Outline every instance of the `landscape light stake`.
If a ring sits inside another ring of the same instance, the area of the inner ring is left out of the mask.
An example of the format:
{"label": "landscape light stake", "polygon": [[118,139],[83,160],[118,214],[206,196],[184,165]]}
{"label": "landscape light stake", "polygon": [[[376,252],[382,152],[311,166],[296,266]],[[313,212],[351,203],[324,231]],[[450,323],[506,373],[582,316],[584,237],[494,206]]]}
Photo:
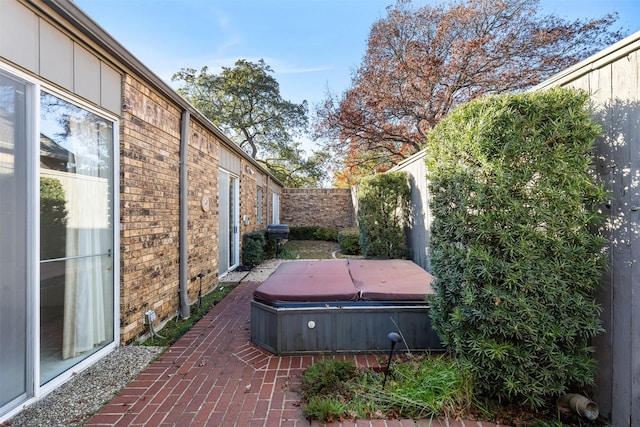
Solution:
{"label": "landscape light stake", "polygon": [[199,285],[198,302],[198,308],[200,311],[201,307],[202,291],[202,279],[205,275],[204,273],[200,273],[196,276],[200,279]]}
{"label": "landscape light stake", "polygon": [[396,344],[396,343],[400,342],[402,338],[401,339],[400,335],[394,332],[392,332],[387,335],[387,337],[391,342],[391,346],[387,367],[385,371],[385,374],[383,382],[382,389],[384,390],[386,383],[387,378],[389,374],[390,369],[390,365],[394,348]]}

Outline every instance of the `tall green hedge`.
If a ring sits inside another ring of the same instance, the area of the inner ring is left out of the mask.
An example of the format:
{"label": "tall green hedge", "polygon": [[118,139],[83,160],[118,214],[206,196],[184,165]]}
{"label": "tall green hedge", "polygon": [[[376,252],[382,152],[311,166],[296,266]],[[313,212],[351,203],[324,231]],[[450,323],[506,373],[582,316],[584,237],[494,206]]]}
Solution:
{"label": "tall green hedge", "polygon": [[591,118],[588,93],[567,89],[555,89],[542,92],[488,97],[460,106],[429,133],[426,158],[434,218],[430,243],[436,295],[432,300],[432,315],[434,326],[445,344],[473,374],[475,385],[483,394],[536,407],[542,405],[544,398],[562,393],[569,388],[593,383],[594,364],[588,340],[602,330],[598,317],[600,309],[593,298],[604,266],[603,238],[593,233],[604,221],[596,206],[605,199],[604,189],[593,180],[590,170],[592,143],[601,130]]}
{"label": "tall green hedge", "polygon": [[360,234],[360,247],[362,254],[367,258],[379,258],[383,259],[406,258],[409,254],[405,230],[411,213],[410,209],[411,203],[410,189],[406,172],[388,172],[363,179],[359,185],[358,204],[358,219]]}

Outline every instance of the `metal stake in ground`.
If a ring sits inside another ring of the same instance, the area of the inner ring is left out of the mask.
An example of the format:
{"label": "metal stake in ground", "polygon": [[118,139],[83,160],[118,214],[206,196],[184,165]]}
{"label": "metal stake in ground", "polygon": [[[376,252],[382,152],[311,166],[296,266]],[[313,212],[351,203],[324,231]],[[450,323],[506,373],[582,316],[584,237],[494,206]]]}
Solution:
{"label": "metal stake in ground", "polygon": [[385,371],[385,374],[383,382],[382,389],[386,388],[385,387],[387,378],[389,374],[390,369],[390,365],[394,348],[397,343],[401,341],[401,339],[400,335],[394,332],[392,332],[387,335],[387,337],[391,342],[391,346],[387,367]]}

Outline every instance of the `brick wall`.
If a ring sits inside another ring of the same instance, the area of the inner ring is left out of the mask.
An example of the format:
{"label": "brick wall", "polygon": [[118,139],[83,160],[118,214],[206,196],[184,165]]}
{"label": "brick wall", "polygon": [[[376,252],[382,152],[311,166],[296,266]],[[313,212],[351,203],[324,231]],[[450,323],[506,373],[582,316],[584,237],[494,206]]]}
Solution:
{"label": "brick wall", "polygon": [[[160,322],[174,317],[178,310],[178,302],[180,255],[180,154],[181,110],[131,75],[125,75],[123,86],[124,110],[120,125],[121,275],[120,311],[121,339],[122,344],[129,343],[147,332],[143,320],[144,312],[154,309]],[[206,127],[196,121],[192,116],[189,126],[188,169],[188,259],[187,274],[188,298],[191,303],[195,302],[200,286],[198,274],[203,273],[202,292],[206,294],[218,283],[219,208],[218,201],[218,181],[222,140]],[[273,184],[262,171],[245,158],[241,158],[239,176],[239,202],[240,236],[245,233],[266,227],[266,221],[257,225],[257,182],[262,180],[263,196],[263,218],[268,218],[271,192],[267,187]],[[209,200],[209,209],[203,208],[203,197]]]}
{"label": "brick wall", "polygon": [[162,319],[174,308],[177,299],[179,248],[179,165],[180,111],[132,76],[126,76],[124,83],[124,111],[120,126],[121,130],[120,160],[121,242],[121,292],[120,299],[121,340],[126,343],[144,332],[143,313],[153,308]]}
{"label": "brick wall", "polygon": [[[181,110],[128,74],[124,82],[124,101],[125,109],[121,123],[121,286],[120,303],[121,343],[129,343],[147,331],[143,322],[143,312],[154,309],[160,322],[176,315],[178,308],[179,272],[180,154]],[[187,275],[189,302],[195,302],[200,284],[198,274],[205,273],[201,286],[204,294],[218,283],[218,168],[221,141],[204,127],[191,119],[188,154],[188,260]],[[201,206],[204,195],[211,202],[208,211]],[[245,188],[245,195],[251,191]]]}
{"label": "brick wall", "polygon": [[[197,298],[200,282],[197,276],[202,272],[202,290],[205,294],[217,284],[218,268],[218,246],[219,232],[218,228],[219,214],[217,202],[218,192],[218,171],[220,151],[220,141],[206,129],[192,120],[189,128],[188,167],[188,256],[187,277],[189,301],[193,303]],[[166,315],[173,316],[177,310],[177,289],[180,284],[176,283],[171,309]],[[208,209],[203,206],[203,198],[207,199],[209,203]]]}
{"label": "brick wall", "polygon": [[262,228],[257,222],[257,177],[258,173],[253,165],[243,159],[241,163],[240,186],[240,236],[246,233]]}
{"label": "brick wall", "polygon": [[283,190],[281,198],[281,222],[287,224],[291,227],[302,226],[318,226],[329,228],[341,229],[356,226],[355,212],[352,201],[352,194],[350,189],[337,188],[325,189],[292,189],[288,188]]}

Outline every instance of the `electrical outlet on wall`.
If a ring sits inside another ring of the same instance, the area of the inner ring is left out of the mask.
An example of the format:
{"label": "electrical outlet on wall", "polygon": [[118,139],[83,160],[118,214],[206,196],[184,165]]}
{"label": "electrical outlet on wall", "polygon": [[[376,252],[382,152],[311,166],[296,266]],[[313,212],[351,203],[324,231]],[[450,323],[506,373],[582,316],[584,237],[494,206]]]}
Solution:
{"label": "electrical outlet on wall", "polygon": [[156,315],[154,310],[150,310],[146,312],[145,311],[143,318],[143,324],[147,325],[152,324],[155,320]]}

